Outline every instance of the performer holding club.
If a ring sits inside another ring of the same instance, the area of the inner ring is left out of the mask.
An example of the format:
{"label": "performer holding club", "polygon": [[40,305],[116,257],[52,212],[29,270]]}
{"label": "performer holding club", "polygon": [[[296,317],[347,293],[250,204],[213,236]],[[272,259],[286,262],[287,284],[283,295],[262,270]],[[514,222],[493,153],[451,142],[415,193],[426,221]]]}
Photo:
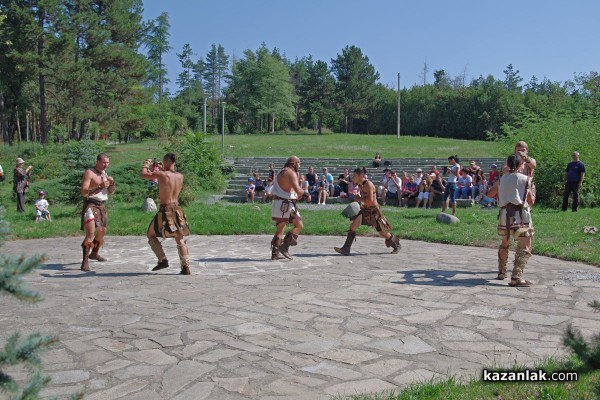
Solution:
{"label": "performer holding club", "polygon": [[[283,257],[291,259],[289,252],[289,247],[297,244],[297,240],[300,233],[304,227],[297,205],[297,201],[308,196],[310,200],[309,194],[300,187],[299,180],[300,159],[295,156],[291,156],[287,161],[283,168],[274,178],[272,192],[273,197],[272,208],[272,219],[276,224],[276,232],[271,242],[272,260],[282,259]],[[291,223],[295,226],[283,237],[286,226]]]}
{"label": "performer holding club", "polygon": [[106,171],[109,165],[109,158],[107,154],[101,152],[96,159],[96,166],[85,171],[82,180],[81,193],[84,198],[84,203],[81,218],[81,229],[85,231],[85,238],[81,245],[83,252],[83,258],[81,266],[81,270],[86,272],[91,270],[89,266],[89,258],[101,262],[107,261],[105,258],[99,255],[99,249],[103,247],[104,238],[108,224],[108,217],[105,203],[108,199],[108,195],[114,193],[115,189],[115,183],[113,178],[109,176]]}
{"label": "performer holding club", "polygon": [[388,248],[392,247],[393,251],[390,254],[396,254],[400,251],[401,247],[397,236],[389,232],[392,228],[384,216],[377,201],[377,192],[373,183],[367,179],[367,172],[365,168],[356,168],[353,174],[353,183],[359,187],[359,192],[354,199],[361,203],[360,210],[357,215],[351,217],[351,222],[345,243],[342,248],[334,247],[335,251],[346,256],[350,255],[350,249],[356,237],[356,230],[359,226],[364,225],[373,226],[377,231],[381,237],[385,239],[385,243]]}
{"label": "performer holding club", "polygon": [[157,179],[160,199],[160,208],[150,224],[147,233],[148,243],[158,259],[158,264],[151,270],[156,271],[169,267],[169,263],[158,237],[176,239],[181,268],[181,274],[190,275],[188,248],[183,236],[188,236],[190,232],[186,217],[178,202],[178,198],[183,186],[184,176],[180,173],[175,171],[176,157],[174,153],[168,153],[163,157],[162,166],[158,163],[159,169],[154,171],[156,163],[152,159],[148,159],[143,162],[140,175],[144,179]]}

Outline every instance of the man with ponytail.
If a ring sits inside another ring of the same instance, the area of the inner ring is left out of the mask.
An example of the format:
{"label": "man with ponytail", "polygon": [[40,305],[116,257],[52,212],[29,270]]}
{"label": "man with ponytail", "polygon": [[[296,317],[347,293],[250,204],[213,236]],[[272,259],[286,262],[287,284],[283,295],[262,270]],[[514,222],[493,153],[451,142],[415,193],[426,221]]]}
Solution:
{"label": "man with ponytail", "polygon": [[[272,260],[276,260],[284,258],[291,259],[289,252],[289,247],[297,244],[298,237],[304,226],[296,204],[299,199],[306,197],[310,200],[310,195],[300,187],[299,179],[300,159],[295,156],[291,156],[287,161],[283,168],[274,178],[272,192],[273,197],[272,206],[272,219],[276,224],[276,232],[271,242]],[[291,223],[295,226],[283,237],[286,226]]]}
{"label": "man with ponytail", "polygon": [[518,155],[513,154],[508,157],[507,162],[508,173],[502,176],[498,185],[498,203],[499,207],[498,228],[498,234],[502,236],[502,241],[498,249],[498,280],[506,279],[507,265],[511,236],[518,241],[509,287],[529,287],[531,283],[523,279],[524,269],[528,260],[531,256],[534,228],[527,196],[528,189],[531,182],[531,177],[518,171],[522,163]]}
{"label": "man with ponytail", "polygon": [[345,243],[341,248],[334,247],[335,251],[346,256],[350,255],[350,248],[356,237],[356,230],[359,226],[364,225],[373,226],[385,241],[386,246],[393,249],[391,254],[397,254],[400,250],[401,246],[397,236],[389,232],[392,228],[384,216],[377,201],[377,191],[375,185],[367,179],[367,172],[365,168],[358,168],[354,170],[352,179],[353,183],[359,188],[359,192],[354,199],[360,203],[360,212],[355,216],[351,218],[351,222]]}

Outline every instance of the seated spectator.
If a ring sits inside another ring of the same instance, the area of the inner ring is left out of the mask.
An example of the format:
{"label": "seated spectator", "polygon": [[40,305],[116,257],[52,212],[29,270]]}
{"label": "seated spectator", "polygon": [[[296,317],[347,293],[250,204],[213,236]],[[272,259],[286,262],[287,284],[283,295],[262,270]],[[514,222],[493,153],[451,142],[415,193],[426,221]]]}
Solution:
{"label": "seated spectator", "polygon": [[430,176],[432,179],[430,188],[429,201],[429,208],[433,207],[432,206],[433,200],[435,196],[443,196],[445,190],[445,186],[441,174],[431,174]]}
{"label": "seated spectator", "polygon": [[379,168],[381,165],[382,160],[380,154],[377,152],[374,157],[372,163],[373,167],[375,168]]}
{"label": "seated spectator", "polygon": [[400,178],[401,178],[402,190],[403,191],[406,185],[409,181],[409,177],[407,173],[408,172],[403,171]]}
{"label": "seated spectator", "polygon": [[333,197],[334,191],[334,179],[332,174],[328,172],[328,168],[327,167],[323,167],[322,171],[322,175],[326,177],[326,180],[328,184],[328,195],[332,197]]}
{"label": "seated spectator", "polygon": [[273,186],[273,179],[268,177],[267,182],[264,191],[263,201],[266,203],[272,201],[273,199],[273,192],[272,194]]}
{"label": "seated spectator", "polygon": [[334,196],[337,197],[344,193],[348,196],[348,184],[351,179],[350,179],[349,175],[349,171],[346,167],[343,171],[343,173],[339,175],[337,184],[334,187]]}
{"label": "seated spectator", "polygon": [[421,168],[417,168],[416,171],[415,178],[415,182],[418,186],[420,184],[422,179],[423,179],[423,173]]}
{"label": "seated spectator", "polygon": [[306,180],[308,183],[309,191],[314,191],[316,187],[316,184],[318,180],[316,173],[314,172],[314,168],[313,166],[309,166],[308,171],[306,175]]}
{"label": "seated spectator", "polygon": [[423,201],[423,209],[426,209],[428,205],[431,189],[431,183],[432,179],[430,175],[425,175],[422,179],[418,187],[418,196],[416,202],[415,207],[418,208],[421,201]]}
{"label": "seated spectator", "polygon": [[472,190],[471,198],[476,199],[478,197],[483,195],[487,188],[487,181],[485,175],[485,174],[482,169],[479,169],[474,179]]}
{"label": "seated spectator", "polygon": [[257,196],[261,197],[264,191],[264,184],[261,178],[259,173],[255,173],[253,174],[255,187],[255,192]]}
{"label": "seated spectator", "polygon": [[482,193],[477,200],[477,202],[481,205],[485,207],[493,207],[496,205],[496,201],[497,200],[492,197],[488,197],[488,188],[486,188],[480,193]]}
{"label": "seated spectator", "polygon": [[248,177],[248,182],[245,187],[245,201],[254,203],[255,191],[254,179],[252,177]]}
{"label": "seated spectator", "polygon": [[469,170],[468,168],[468,173],[472,178],[474,180],[477,173],[482,169],[477,165],[475,160],[472,160],[470,163]]}
{"label": "seated spectator", "polygon": [[388,200],[398,200],[398,206],[399,204],[399,193],[402,193],[402,184],[400,179],[395,171],[390,171],[390,177],[387,179],[385,191],[386,195],[384,205],[386,205]]}
{"label": "seated spectator", "polygon": [[465,168],[461,170],[461,176],[458,178],[457,183],[458,189],[457,194],[457,198],[462,199],[467,199],[471,197],[472,178],[469,174],[467,169]]}
{"label": "seated spectator", "polygon": [[46,193],[43,191],[39,191],[38,195],[39,197],[35,203],[36,213],[35,217],[35,221],[37,224],[40,220],[40,218],[44,218],[48,221],[51,221],[50,211],[48,210],[49,204],[45,197]]}
{"label": "seated spectator", "polygon": [[271,178],[272,182],[275,176],[275,165],[274,163],[270,163],[269,166],[269,178]]}
{"label": "seated spectator", "polygon": [[406,207],[407,207],[410,200],[416,199],[418,195],[418,186],[415,182],[414,177],[414,175],[410,175],[409,178],[409,182],[406,184],[404,189],[402,193],[402,205]]}
{"label": "seated spectator", "polygon": [[436,176],[440,175],[440,171],[439,173],[437,165],[433,165],[432,167],[431,165],[430,171],[428,173],[429,175],[434,174]]}
{"label": "seated spectator", "polygon": [[326,175],[322,175],[320,180],[318,184],[318,204],[323,205],[325,206],[329,191],[329,183],[328,183]]}
{"label": "seated spectator", "polygon": [[385,204],[386,200],[387,186],[387,182],[390,178],[391,176],[391,172],[392,171],[387,168],[386,168],[381,172],[383,172],[382,177],[377,188],[377,194],[382,200],[382,204]]}
{"label": "seated spectator", "polygon": [[489,171],[488,186],[492,186],[493,185],[500,179],[499,172],[496,164],[492,164],[490,168],[491,168],[490,173]]}

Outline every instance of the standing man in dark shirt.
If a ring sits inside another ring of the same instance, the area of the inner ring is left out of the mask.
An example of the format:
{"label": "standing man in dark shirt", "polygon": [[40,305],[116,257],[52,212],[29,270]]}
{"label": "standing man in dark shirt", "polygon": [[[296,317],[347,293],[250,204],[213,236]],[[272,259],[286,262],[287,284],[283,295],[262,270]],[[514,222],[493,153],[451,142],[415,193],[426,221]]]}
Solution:
{"label": "standing man in dark shirt", "polygon": [[573,193],[572,211],[576,213],[579,203],[579,189],[581,188],[585,175],[585,164],[579,160],[580,153],[576,151],[572,153],[572,162],[569,162],[565,170],[565,177],[564,181],[565,187],[563,195],[562,211],[566,211],[568,207],[568,203],[570,194]]}

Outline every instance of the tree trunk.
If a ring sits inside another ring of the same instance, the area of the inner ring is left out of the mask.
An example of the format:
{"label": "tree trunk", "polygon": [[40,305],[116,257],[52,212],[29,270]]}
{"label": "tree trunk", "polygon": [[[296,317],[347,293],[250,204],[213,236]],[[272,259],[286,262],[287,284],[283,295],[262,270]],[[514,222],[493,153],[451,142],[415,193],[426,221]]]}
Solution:
{"label": "tree trunk", "polygon": [[21,141],[21,130],[20,126],[19,115],[18,106],[16,106],[15,109],[15,119],[17,130],[19,144]]}
{"label": "tree trunk", "polygon": [[38,73],[39,83],[40,118],[40,140],[43,145],[47,145],[48,141],[47,118],[47,108],[45,88],[46,80],[43,71],[44,64],[42,59],[44,51],[44,34],[45,12],[42,6],[38,8],[38,23],[39,29],[37,45],[38,59],[38,67],[40,72]]}
{"label": "tree trunk", "polygon": [[[85,138],[87,131],[88,119],[83,119],[85,120],[80,121],[79,136],[79,140]],[[97,139],[94,133],[93,141]]]}
{"label": "tree trunk", "polygon": [[275,131],[275,115],[273,112],[272,117],[271,133],[274,133]]}
{"label": "tree trunk", "polygon": [[2,132],[2,137],[4,145],[5,144],[10,141],[9,140],[7,134],[7,126],[5,112],[4,100],[4,96],[2,91],[0,91],[0,128]]}
{"label": "tree trunk", "polygon": [[317,121],[317,131],[318,135],[321,135],[322,133],[322,123],[321,118],[318,118]]}

